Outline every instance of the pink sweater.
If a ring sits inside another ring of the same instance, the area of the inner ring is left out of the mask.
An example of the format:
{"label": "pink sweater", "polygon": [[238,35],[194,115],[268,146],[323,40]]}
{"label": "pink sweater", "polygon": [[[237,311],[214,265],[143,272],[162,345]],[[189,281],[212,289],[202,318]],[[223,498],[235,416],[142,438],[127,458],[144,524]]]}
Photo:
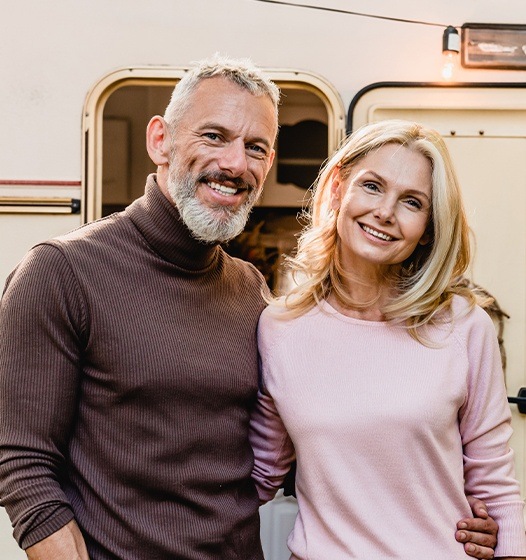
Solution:
{"label": "pink sweater", "polygon": [[[323,560],[400,558],[405,560],[464,559],[468,557],[454,536],[457,521],[471,514],[465,493],[483,499],[500,527],[496,556],[525,556],[526,542],[522,515],[523,503],[514,474],[513,453],[507,444],[511,433],[510,418],[494,327],[488,315],[480,307],[455,320],[452,332],[449,324],[431,328],[428,333],[441,345],[433,349],[416,342],[404,329],[387,323],[357,320],[342,315],[326,303],[295,320],[282,320],[269,308],[263,312],[259,325],[259,343],[264,387],[251,423],[251,442],[255,451],[254,477],[262,501],[273,497],[296,452],[298,462],[296,484],[299,512],[288,543],[295,559]],[[455,315],[467,307],[463,299],[457,297],[454,303]]]}

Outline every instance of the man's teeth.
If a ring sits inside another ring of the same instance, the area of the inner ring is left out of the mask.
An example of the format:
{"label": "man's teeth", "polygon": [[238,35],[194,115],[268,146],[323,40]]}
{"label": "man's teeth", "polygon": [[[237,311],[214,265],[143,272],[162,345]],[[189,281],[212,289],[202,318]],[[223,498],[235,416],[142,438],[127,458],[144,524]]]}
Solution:
{"label": "man's teeth", "polygon": [[230,187],[224,185],[213,182],[209,182],[208,185],[213,189],[225,195],[233,195],[237,193],[239,189]]}
{"label": "man's teeth", "polygon": [[377,231],[364,225],[363,224],[362,228],[364,231],[376,237],[386,241],[392,241],[394,238],[390,236],[383,233]]}

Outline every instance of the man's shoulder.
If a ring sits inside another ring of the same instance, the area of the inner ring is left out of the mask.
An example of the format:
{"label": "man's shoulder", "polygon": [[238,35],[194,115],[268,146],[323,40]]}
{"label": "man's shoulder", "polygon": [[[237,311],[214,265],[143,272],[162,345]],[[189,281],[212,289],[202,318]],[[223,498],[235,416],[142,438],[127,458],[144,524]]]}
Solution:
{"label": "man's shoulder", "polygon": [[124,213],[117,213],[80,226],[69,232],[42,242],[33,247],[33,251],[45,246],[54,248],[68,261],[78,263],[95,259],[105,259],[109,253],[116,253],[122,250],[123,246],[132,244],[133,228],[131,222],[125,217]]}
{"label": "man's shoulder", "polygon": [[36,274],[57,275],[70,268],[77,262],[77,255],[84,255],[85,260],[90,262],[91,256],[88,248],[104,244],[92,243],[98,236],[102,242],[105,236],[115,236],[115,232],[118,228],[117,223],[119,219],[114,215],[81,226],[69,232],[37,243],[27,252],[8,278],[8,282],[16,275],[21,273],[28,274]]}
{"label": "man's shoulder", "polygon": [[28,274],[44,274],[52,276],[63,274],[68,270],[76,270],[86,262],[86,268],[92,268],[100,259],[103,253],[109,250],[115,249],[115,241],[119,238],[126,239],[125,227],[119,214],[111,216],[83,225],[67,233],[39,242],[29,250],[9,276],[7,284],[16,275],[21,273]]}
{"label": "man's shoulder", "polygon": [[250,262],[237,257],[233,257],[223,250],[224,258],[224,263],[227,274],[237,275],[240,277],[244,278],[247,283],[254,284],[261,287],[267,284],[262,273]]}
{"label": "man's shoulder", "polygon": [[72,244],[84,243],[94,237],[109,238],[120,235],[121,230],[126,227],[127,220],[124,212],[119,212],[82,225],[66,233],[45,242],[57,246],[65,246]]}

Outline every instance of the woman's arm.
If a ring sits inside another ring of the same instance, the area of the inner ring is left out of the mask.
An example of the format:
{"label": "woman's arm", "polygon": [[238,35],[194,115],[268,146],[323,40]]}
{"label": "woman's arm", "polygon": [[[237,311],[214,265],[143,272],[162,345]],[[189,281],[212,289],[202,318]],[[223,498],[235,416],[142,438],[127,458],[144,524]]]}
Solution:
{"label": "woman's arm", "polygon": [[257,403],[251,417],[249,436],[250,442],[254,452],[254,465],[252,477],[256,484],[261,504],[270,501],[280,487],[295,458],[294,448],[275,406],[273,399],[266,393],[259,391]]}
{"label": "woman's arm", "polygon": [[468,371],[466,400],[459,413],[459,424],[463,447],[465,484],[466,495],[474,496],[484,501],[491,516],[499,526],[499,536],[495,554],[501,558],[515,557],[520,558],[526,554],[526,540],[523,517],[524,504],[514,472],[513,453],[508,444],[512,432],[510,411],[507,400],[498,344],[494,327],[488,315],[479,308],[475,308],[460,325],[460,339],[465,346]]}

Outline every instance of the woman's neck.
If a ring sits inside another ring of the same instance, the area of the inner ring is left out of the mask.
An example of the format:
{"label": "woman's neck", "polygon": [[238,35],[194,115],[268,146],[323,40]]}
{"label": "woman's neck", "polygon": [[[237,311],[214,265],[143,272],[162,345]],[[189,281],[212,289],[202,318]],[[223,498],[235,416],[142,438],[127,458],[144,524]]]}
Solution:
{"label": "woman's neck", "polygon": [[392,296],[392,282],[394,270],[394,266],[384,267],[371,265],[370,263],[354,262],[342,259],[342,267],[347,273],[341,279],[343,292],[349,297],[347,302],[345,298],[338,295],[335,290],[332,290],[327,300],[335,309],[344,315],[359,319],[373,321],[386,321],[385,315],[382,311]]}
{"label": "woman's neck", "polygon": [[382,309],[387,300],[387,290],[383,287],[379,285],[368,286],[356,284],[352,290],[347,288],[345,290],[354,304],[348,304],[333,291],[329,295],[327,299],[328,303],[343,315],[358,319],[372,321],[386,321]]}

